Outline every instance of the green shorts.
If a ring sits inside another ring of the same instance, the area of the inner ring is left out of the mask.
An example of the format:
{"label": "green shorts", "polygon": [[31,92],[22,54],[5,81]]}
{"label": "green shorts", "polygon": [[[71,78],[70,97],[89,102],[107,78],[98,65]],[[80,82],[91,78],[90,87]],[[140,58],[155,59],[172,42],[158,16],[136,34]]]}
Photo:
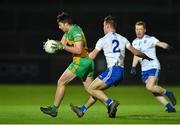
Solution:
{"label": "green shorts", "polygon": [[81,78],[86,77],[93,77],[94,73],[94,64],[93,60],[88,57],[76,57],[72,60],[74,61],[69,65],[68,69],[75,74],[77,74],[75,75]]}

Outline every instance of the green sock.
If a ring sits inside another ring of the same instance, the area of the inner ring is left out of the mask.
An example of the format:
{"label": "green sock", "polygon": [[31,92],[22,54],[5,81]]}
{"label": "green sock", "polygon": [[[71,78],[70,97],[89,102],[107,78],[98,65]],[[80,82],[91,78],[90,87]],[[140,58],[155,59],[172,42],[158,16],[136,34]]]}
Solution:
{"label": "green sock", "polygon": [[53,105],[51,107],[53,112],[57,112],[58,108],[57,106]]}

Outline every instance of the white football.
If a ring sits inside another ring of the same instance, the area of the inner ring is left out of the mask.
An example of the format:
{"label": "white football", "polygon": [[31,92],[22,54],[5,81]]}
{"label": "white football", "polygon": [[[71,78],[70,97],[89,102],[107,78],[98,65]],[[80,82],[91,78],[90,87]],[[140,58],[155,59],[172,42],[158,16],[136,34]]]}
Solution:
{"label": "white football", "polygon": [[45,42],[44,47],[45,52],[50,53],[50,54],[55,53],[56,49],[55,50],[52,46],[53,43],[56,44],[56,41],[54,40],[49,40],[49,39]]}

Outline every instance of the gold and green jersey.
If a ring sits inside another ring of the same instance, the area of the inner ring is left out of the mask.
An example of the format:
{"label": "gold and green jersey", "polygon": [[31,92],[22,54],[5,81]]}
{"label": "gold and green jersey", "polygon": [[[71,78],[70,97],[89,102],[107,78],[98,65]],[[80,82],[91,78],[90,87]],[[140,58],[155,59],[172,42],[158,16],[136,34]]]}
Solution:
{"label": "gold and green jersey", "polygon": [[72,46],[74,46],[75,42],[82,42],[83,48],[81,53],[79,54],[73,54],[73,60],[74,59],[75,59],[74,57],[87,57],[88,55],[88,51],[86,39],[84,34],[81,28],[77,25],[72,25],[72,26],[69,32],[64,34],[64,38],[65,36],[67,40],[67,45]]}

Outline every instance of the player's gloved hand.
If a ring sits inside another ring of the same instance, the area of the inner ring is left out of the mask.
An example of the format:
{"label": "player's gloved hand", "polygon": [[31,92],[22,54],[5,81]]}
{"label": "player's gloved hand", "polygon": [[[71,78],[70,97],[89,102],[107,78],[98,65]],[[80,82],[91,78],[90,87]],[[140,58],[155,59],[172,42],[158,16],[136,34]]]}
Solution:
{"label": "player's gloved hand", "polygon": [[141,59],[144,60],[145,59],[150,61],[154,59],[151,58],[146,55]]}
{"label": "player's gloved hand", "polygon": [[137,72],[136,71],[135,67],[132,67],[130,71],[130,73],[134,76],[135,76]]}
{"label": "player's gloved hand", "polygon": [[[46,42],[43,42],[43,48],[45,51],[45,46]],[[50,40],[48,37],[47,41]]]}
{"label": "player's gloved hand", "polygon": [[57,50],[62,50],[66,47],[61,43],[62,42],[56,41],[57,42],[52,44],[52,48],[56,49]]}
{"label": "player's gloved hand", "polygon": [[173,50],[174,48],[170,45],[169,45],[165,48],[168,50]]}
{"label": "player's gloved hand", "polygon": [[43,48],[45,51],[45,43],[47,42],[43,42]]}

